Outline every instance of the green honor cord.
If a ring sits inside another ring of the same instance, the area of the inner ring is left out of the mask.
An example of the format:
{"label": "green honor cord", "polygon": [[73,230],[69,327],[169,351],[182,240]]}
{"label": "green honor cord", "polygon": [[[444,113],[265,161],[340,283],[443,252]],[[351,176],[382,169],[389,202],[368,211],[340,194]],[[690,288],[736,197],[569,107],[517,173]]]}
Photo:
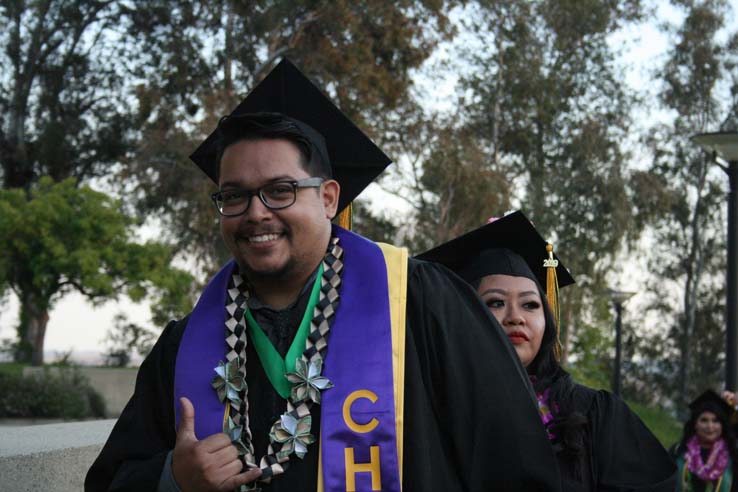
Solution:
{"label": "green honor cord", "polygon": [[295,371],[296,359],[302,356],[310,329],[312,314],[319,298],[320,288],[323,271],[323,266],[321,262],[302,320],[292,343],[284,360],[264,332],[254,319],[248,308],[246,309],[245,316],[247,322],[248,334],[252,341],[269,381],[280,396],[285,399],[289,398],[291,390],[291,383],[286,379],[286,374]]}

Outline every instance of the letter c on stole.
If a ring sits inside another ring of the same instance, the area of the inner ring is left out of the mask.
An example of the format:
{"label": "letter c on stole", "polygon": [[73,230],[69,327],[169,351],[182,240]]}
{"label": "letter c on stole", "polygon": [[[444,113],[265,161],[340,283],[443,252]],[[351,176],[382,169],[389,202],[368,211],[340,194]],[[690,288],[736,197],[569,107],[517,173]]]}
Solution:
{"label": "letter c on stole", "polygon": [[345,422],[349,429],[357,433],[367,433],[372,431],[380,422],[375,418],[364,424],[360,424],[354,421],[351,415],[351,407],[356,400],[363,398],[370,400],[371,403],[375,403],[378,399],[378,396],[370,390],[363,389],[352,392],[345,400],[343,406],[343,417]]}

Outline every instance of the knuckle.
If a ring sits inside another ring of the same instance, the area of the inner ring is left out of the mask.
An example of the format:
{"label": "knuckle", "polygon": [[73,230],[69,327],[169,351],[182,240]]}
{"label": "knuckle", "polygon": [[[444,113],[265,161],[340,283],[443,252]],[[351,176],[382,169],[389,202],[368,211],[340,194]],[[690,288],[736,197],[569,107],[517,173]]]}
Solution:
{"label": "knuckle", "polygon": [[206,482],[209,487],[217,488],[218,485],[222,482],[222,478],[217,467],[211,465],[203,469],[202,477],[204,482]]}

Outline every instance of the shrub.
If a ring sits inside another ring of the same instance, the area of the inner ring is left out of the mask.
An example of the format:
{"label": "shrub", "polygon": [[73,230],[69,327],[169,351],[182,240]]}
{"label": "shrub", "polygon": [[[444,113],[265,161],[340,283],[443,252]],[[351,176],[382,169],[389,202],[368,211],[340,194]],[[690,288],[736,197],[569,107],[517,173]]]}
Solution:
{"label": "shrub", "polygon": [[69,369],[52,371],[47,369],[42,374],[24,377],[16,374],[0,373],[0,417],[82,419],[90,417],[97,417],[101,418],[105,416],[105,406],[102,396],[90,386],[86,378],[77,369]]}

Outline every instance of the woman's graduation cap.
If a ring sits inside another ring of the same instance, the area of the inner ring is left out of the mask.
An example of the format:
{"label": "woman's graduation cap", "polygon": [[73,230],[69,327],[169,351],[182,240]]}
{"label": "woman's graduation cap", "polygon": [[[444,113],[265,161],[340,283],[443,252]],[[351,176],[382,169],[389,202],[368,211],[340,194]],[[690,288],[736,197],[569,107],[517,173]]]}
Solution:
{"label": "woman's graduation cap", "polygon": [[[545,286],[547,279],[547,268],[543,265],[550,259],[547,250],[548,243],[543,239],[533,225],[521,211],[516,211],[416,256],[420,259],[440,263],[457,273],[469,283],[487,275],[514,273],[518,276],[526,266],[541,286]],[[560,287],[564,287],[576,282],[556,255],[552,255]],[[483,253],[501,249],[510,250],[506,253],[491,255]],[[524,263],[514,258],[510,253],[514,253],[523,259]]]}
{"label": "woman's graduation cap", "polygon": [[554,255],[552,246],[545,241],[532,224],[522,212],[516,211],[416,256],[420,259],[443,264],[471,284],[487,275],[501,274],[526,277],[545,287],[546,296],[555,318],[557,332],[560,318],[559,312],[558,289],[574,283],[574,279],[559,259]]}
{"label": "woman's graduation cap", "polygon": [[718,393],[710,389],[708,389],[698,396],[688,405],[692,414],[696,419],[702,412],[707,411],[718,414],[722,414],[726,420],[731,418],[733,416],[734,410]]}
{"label": "woman's graduation cap", "polygon": [[[253,113],[280,113],[303,124],[298,126],[320,154],[329,161],[332,176],[341,186],[338,211],[344,211],[351,201],[391,163],[390,159],[301,72],[288,59],[283,59],[246,97],[225,120],[241,115]],[[218,133],[217,128],[189,157],[217,184]]]}

